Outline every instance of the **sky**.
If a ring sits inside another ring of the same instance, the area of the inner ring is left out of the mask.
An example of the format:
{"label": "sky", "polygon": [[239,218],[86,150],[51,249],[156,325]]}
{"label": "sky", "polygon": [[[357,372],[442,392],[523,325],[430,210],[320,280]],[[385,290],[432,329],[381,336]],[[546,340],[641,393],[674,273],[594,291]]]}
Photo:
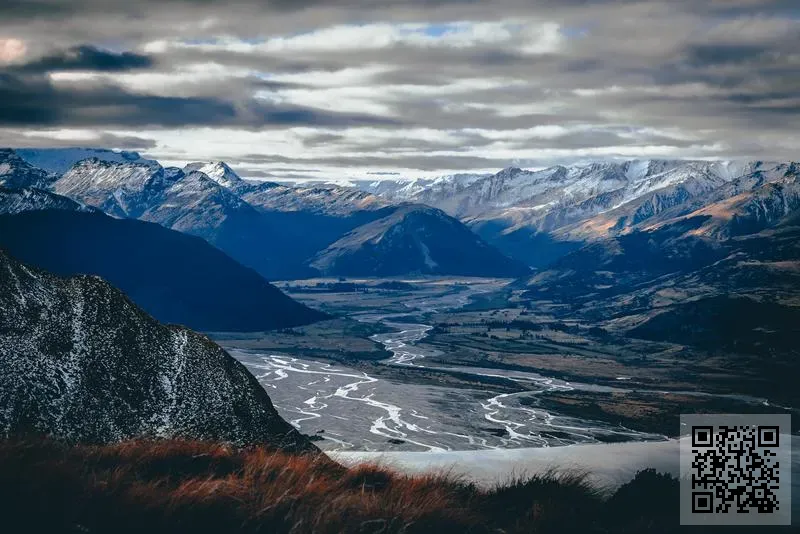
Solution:
{"label": "sky", "polygon": [[0,146],[93,146],[137,150],[168,164],[222,159],[250,178],[330,180],[394,176],[406,178],[466,172],[493,172],[508,166],[534,168],[601,160],[647,158],[799,160],[800,142],[800,3],[796,0],[350,0],[69,0],[3,0],[0,4]]}

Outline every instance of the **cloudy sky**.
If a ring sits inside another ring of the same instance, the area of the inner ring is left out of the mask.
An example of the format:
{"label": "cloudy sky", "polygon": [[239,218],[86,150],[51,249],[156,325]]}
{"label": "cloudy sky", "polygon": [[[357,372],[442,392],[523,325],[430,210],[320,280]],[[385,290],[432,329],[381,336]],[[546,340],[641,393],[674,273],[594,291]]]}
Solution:
{"label": "cloudy sky", "polygon": [[800,159],[800,3],[796,0],[271,0],[141,0],[3,0],[0,4],[0,146],[100,146],[138,150],[170,164],[222,158],[250,177],[336,179],[385,175],[416,176],[468,171],[493,171],[509,165],[528,167],[616,158],[711,158]]}

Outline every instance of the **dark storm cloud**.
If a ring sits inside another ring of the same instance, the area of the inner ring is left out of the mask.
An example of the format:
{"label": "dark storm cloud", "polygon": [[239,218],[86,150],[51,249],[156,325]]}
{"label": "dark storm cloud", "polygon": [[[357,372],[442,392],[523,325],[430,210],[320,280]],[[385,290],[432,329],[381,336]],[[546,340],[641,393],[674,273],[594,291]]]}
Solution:
{"label": "dark storm cloud", "polygon": [[725,65],[732,64],[739,64],[758,60],[764,58],[770,54],[773,49],[772,46],[756,44],[696,44],[688,46],[686,52],[688,63],[693,66]]}
{"label": "dark storm cloud", "polygon": [[123,71],[148,68],[154,65],[153,59],[149,56],[131,52],[124,52],[118,53],[102,49],[89,45],[81,45],[14,67],[17,72],[26,73],[42,73],[73,70],[81,70],[107,72]]}
{"label": "dark storm cloud", "polygon": [[386,120],[363,115],[326,112],[294,106],[272,106],[253,100],[237,104],[217,98],[201,97],[176,97],[133,93],[117,86],[109,84],[86,86],[59,86],[42,77],[19,76],[0,72],[0,125],[13,126],[67,126],[174,127],[207,125],[253,127],[310,125],[319,126],[339,126],[359,124],[384,124]]}
{"label": "dark storm cloud", "polygon": [[79,126],[112,125],[141,126],[155,124],[174,126],[223,123],[235,119],[236,109],[230,104],[212,99],[165,97],[133,94],[118,87],[109,85],[87,88],[59,88],[43,78],[21,77],[6,73],[0,75],[0,101],[4,102],[0,110],[0,125],[14,125],[53,126],[66,124]]}

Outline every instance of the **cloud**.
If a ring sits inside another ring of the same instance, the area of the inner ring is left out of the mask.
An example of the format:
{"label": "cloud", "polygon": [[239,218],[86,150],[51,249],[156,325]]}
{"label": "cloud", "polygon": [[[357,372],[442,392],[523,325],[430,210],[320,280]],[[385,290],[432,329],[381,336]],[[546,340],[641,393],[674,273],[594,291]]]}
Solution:
{"label": "cloud", "polygon": [[26,73],[42,73],[58,71],[91,71],[114,72],[148,68],[154,65],[153,59],[149,56],[128,51],[118,53],[102,49],[89,45],[81,45],[64,50],[15,67],[16,71]]}
{"label": "cloud", "polygon": [[146,0],[134,3],[111,0],[38,0],[15,2],[0,3],[0,34],[26,44],[28,49],[0,74],[0,122],[21,131],[98,129],[152,140],[151,156],[177,161],[215,157],[239,161],[256,148],[272,161],[246,162],[246,169],[261,176],[301,175],[304,168],[315,178],[365,176],[370,172],[428,173],[500,167],[510,164],[537,166],[596,158],[653,157],[795,159],[799,136],[800,21],[794,0],[500,0],[487,3],[474,0],[232,0],[223,4],[209,0]]}
{"label": "cloud", "polygon": [[209,51],[221,50],[246,54],[287,54],[309,52],[325,53],[358,50],[376,50],[401,47],[422,48],[471,48],[488,45],[508,44],[520,52],[533,54],[553,52],[557,50],[562,40],[558,24],[551,22],[534,24],[530,21],[512,19],[493,22],[461,21],[442,24],[420,23],[391,24],[385,23],[338,25],[296,35],[272,37],[261,41],[233,39],[220,39],[197,43],[156,41],[147,45],[144,49],[163,52],[169,48],[192,48]]}
{"label": "cloud", "polygon": [[233,125],[249,128],[295,125],[331,126],[366,123],[386,123],[386,120],[361,114],[350,114],[320,111],[298,106],[281,106],[265,104],[255,101],[234,102],[212,97],[181,97],[134,93],[112,84],[72,85],[54,84],[46,78],[23,76],[0,72],[0,125],[59,126],[74,126],[169,127],[211,125]]}
{"label": "cloud", "polygon": [[132,135],[120,134],[99,130],[52,130],[30,131],[7,128],[0,128],[0,145],[7,147],[73,147],[77,145],[128,150],[144,150],[156,148],[157,144],[153,139]]}

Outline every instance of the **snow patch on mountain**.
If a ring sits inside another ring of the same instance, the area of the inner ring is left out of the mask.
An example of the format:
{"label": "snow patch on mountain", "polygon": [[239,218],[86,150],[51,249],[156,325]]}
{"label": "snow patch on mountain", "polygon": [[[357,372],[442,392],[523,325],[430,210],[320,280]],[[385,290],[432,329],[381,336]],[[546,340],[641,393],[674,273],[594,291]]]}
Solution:
{"label": "snow patch on mountain", "polygon": [[34,188],[14,189],[9,189],[0,187],[0,214],[7,215],[11,215],[31,211],[48,210],[53,209],[90,212],[99,211],[94,208],[86,206],[69,198],[46,191]]}
{"label": "snow patch on mountain", "polygon": [[77,148],[19,148],[14,150],[19,156],[33,166],[55,174],[62,174],[66,172],[74,165],[82,160],[95,158],[101,161],[121,163],[136,163],[142,165],[159,165],[156,161],[143,158],[138,152],[93,148]]}
{"label": "snow patch on mountain", "polygon": [[196,171],[204,174],[216,182],[224,187],[233,188],[241,184],[242,180],[240,176],[229,166],[225,163],[221,161],[213,162],[194,162],[186,165],[183,169],[187,174]]}

